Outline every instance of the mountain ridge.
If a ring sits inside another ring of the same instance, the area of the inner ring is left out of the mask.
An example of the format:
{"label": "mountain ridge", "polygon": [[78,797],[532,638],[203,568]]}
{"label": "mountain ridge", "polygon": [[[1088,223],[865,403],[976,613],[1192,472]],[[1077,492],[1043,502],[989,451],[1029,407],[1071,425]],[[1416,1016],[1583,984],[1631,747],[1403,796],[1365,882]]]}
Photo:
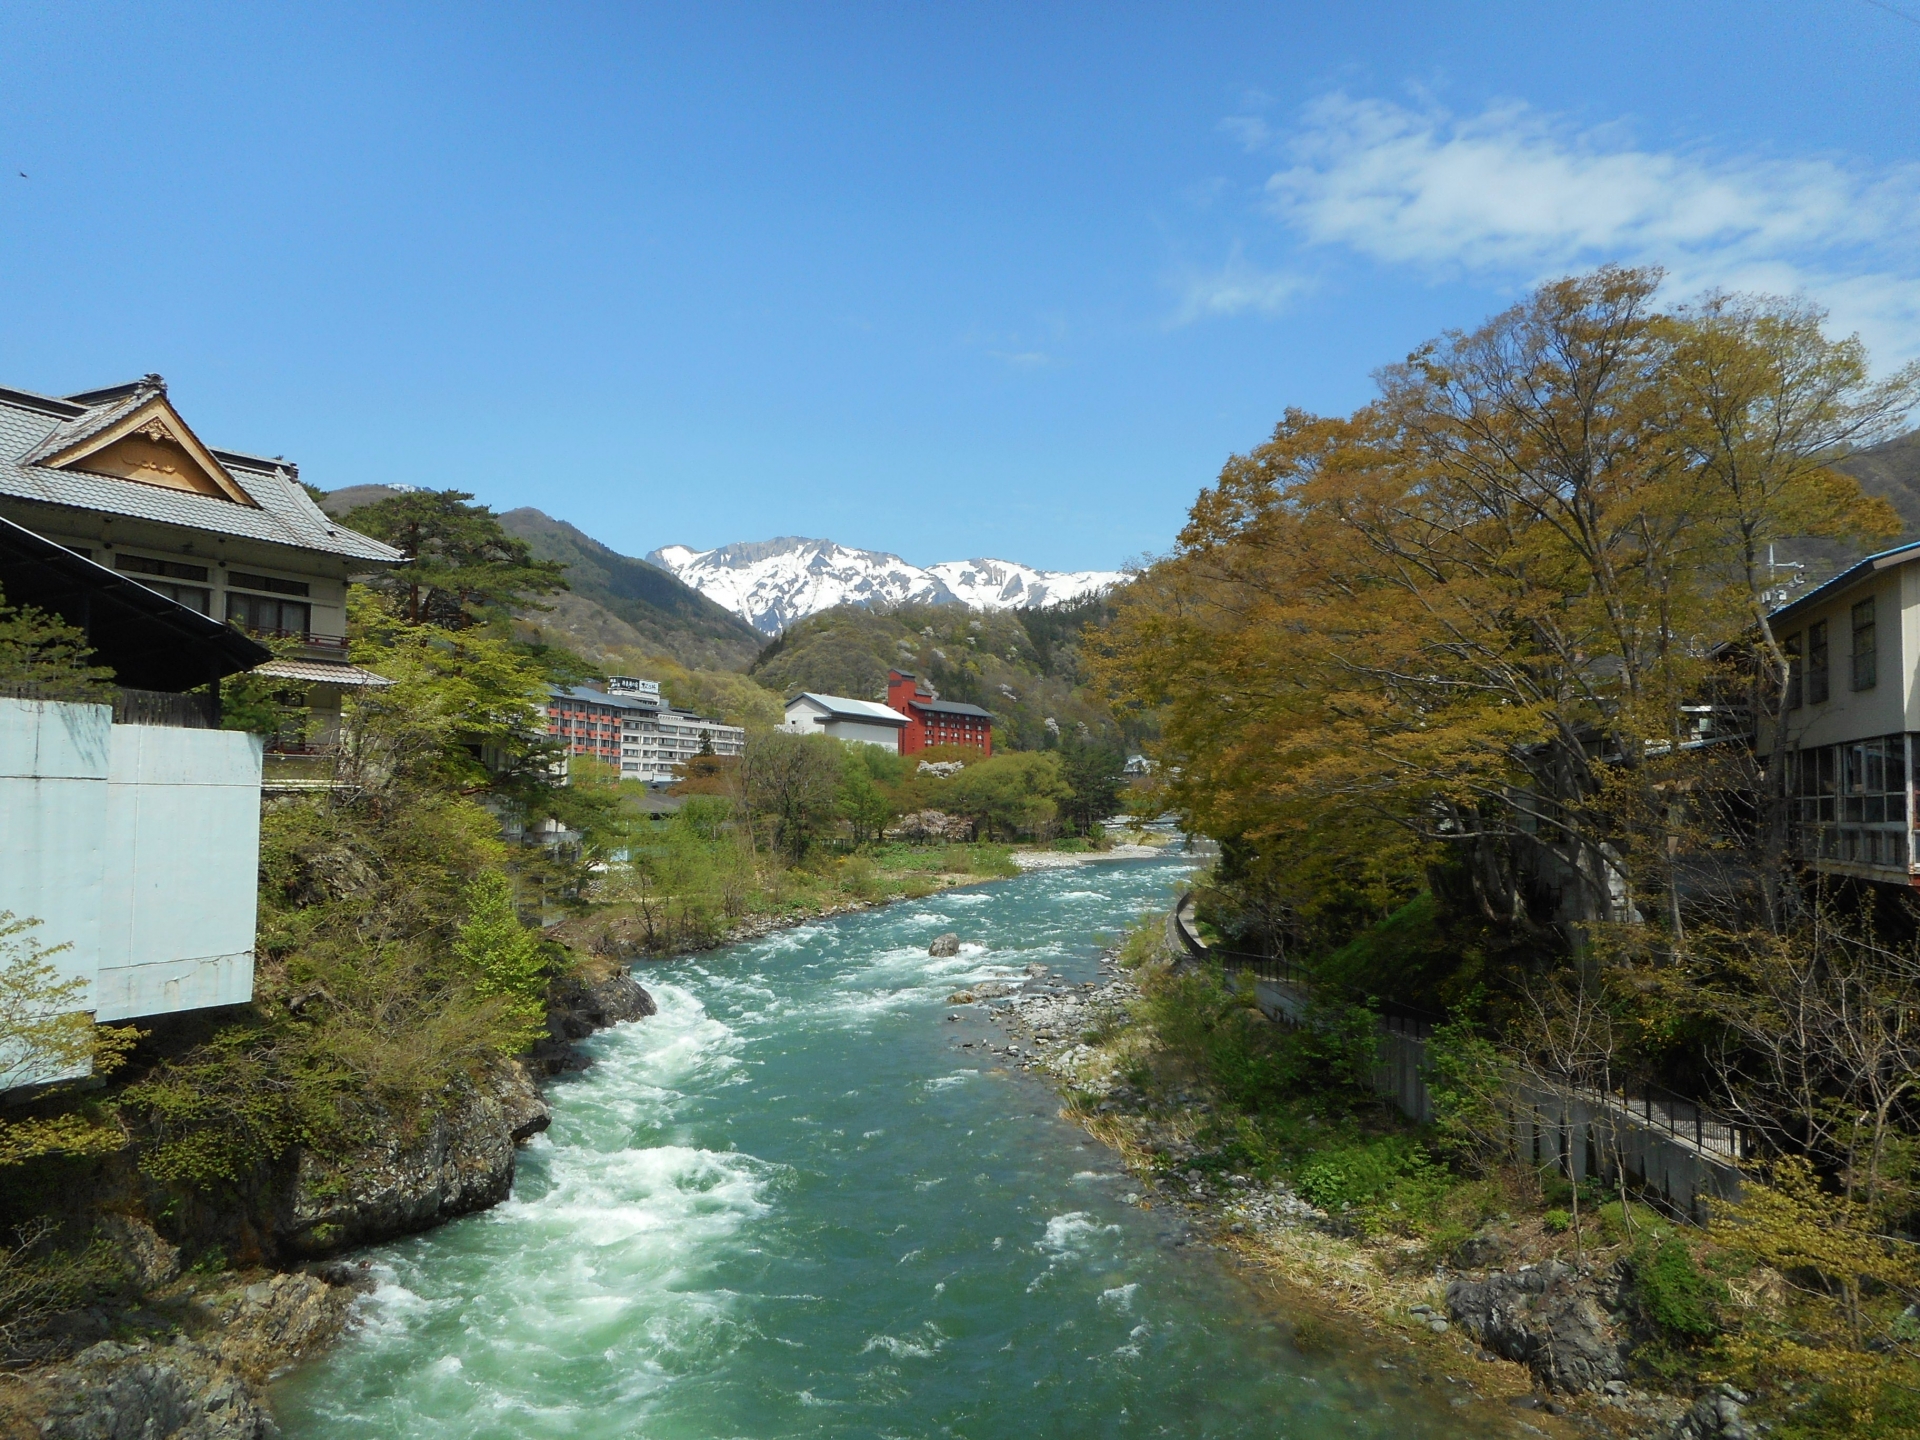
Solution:
{"label": "mountain ridge", "polygon": [[798,620],[844,605],[957,604],[988,611],[1027,608],[1061,603],[1104,591],[1126,579],[1120,571],[1055,572],[994,558],[943,561],[920,567],[890,552],[860,549],[817,537],[783,536],[768,540],[737,542],[703,551],[679,544],[660,547],[646,555],[646,561],[673,575],[750,624],[762,635],[776,635]]}

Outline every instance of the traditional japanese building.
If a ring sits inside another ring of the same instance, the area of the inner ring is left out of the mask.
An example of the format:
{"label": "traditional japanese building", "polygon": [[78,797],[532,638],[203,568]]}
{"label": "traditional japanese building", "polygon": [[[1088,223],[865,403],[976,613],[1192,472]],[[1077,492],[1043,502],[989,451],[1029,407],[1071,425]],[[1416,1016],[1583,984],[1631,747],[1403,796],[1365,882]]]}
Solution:
{"label": "traditional japanese building", "polygon": [[920,690],[916,675],[895,670],[889,672],[887,706],[907,718],[909,723],[899,733],[899,753],[907,756],[938,745],[958,745],[978,750],[985,756],[992,756],[992,713],[975,705],[940,700]]}
{"label": "traditional japanese building", "polygon": [[[0,387],[0,516],[202,616],[280,643],[285,653],[256,668],[303,690],[313,721],[305,736],[269,740],[269,770],[275,749],[325,748],[337,735],[342,696],[349,690],[386,681],[348,661],[345,600],[349,579],[403,562],[400,551],[342,525],[322,512],[301,484],[294,463],[204,445],[175,408],[159,375],[124,384],[60,397]],[[70,621],[88,629],[88,616],[70,606],[54,605]]]}

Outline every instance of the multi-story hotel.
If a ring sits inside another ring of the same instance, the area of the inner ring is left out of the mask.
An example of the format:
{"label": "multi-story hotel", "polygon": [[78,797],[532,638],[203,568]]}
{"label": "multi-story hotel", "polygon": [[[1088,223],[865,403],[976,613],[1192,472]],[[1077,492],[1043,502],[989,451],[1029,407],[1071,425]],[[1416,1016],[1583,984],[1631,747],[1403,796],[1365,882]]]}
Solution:
{"label": "multi-story hotel", "polygon": [[738,756],[744,752],[745,729],[665,705],[656,682],[617,676],[609,678],[606,690],[554,687],[548,708],[549,733],[564,740],[570,754],[590,755],[618,766],[620,777],[664,785],[680,778],[683,763],[704,750],[719,756]]}

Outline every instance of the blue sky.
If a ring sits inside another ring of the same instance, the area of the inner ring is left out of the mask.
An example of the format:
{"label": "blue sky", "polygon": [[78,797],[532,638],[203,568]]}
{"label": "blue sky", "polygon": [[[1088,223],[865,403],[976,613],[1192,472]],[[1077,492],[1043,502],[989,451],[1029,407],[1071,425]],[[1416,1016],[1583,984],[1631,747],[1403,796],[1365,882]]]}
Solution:
{"label": "blue sky", "polygon": [[60,393],[157,371],[208,442],[295,458],[314,484],[396,481],[468,489],[498,508],[537,505],[627,552],[801,533],[895,551],[917,562],[992,555],[1055,568],[1101,568],[1168,545],[1191,499],[1228,454],[1259,442],[1286,406],[1346,410],[1368,397],[1370,371],[1447,327],[1474,324],[1541,278],[1609,259],[1666,264],[1678,295],[1711,285],[1807,292],[1889,364],[1920,353],[1920,0],[1668,0],[1658,4],[1038,5],[29,5],[15,1],[0,26],[0,383]]}

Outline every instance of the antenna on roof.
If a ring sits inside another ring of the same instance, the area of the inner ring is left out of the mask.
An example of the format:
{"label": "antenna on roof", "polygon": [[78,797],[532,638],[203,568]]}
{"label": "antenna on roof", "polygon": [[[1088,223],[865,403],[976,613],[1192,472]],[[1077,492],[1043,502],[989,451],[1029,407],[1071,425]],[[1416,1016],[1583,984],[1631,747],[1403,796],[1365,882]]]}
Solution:
{"label": "antenna on roof", "polygon": [[[1786,604],[1793,590],[1806,583],[1805,563],[1793,561],[1781,562],[1776,560],[1774,543],[1770,542],[1768,548],[1768,587],[1761,597],[1764,604],[1774,607]],[[1785,584],[1777,585],[1773,583],[1781,569],[1790,572]]]}

